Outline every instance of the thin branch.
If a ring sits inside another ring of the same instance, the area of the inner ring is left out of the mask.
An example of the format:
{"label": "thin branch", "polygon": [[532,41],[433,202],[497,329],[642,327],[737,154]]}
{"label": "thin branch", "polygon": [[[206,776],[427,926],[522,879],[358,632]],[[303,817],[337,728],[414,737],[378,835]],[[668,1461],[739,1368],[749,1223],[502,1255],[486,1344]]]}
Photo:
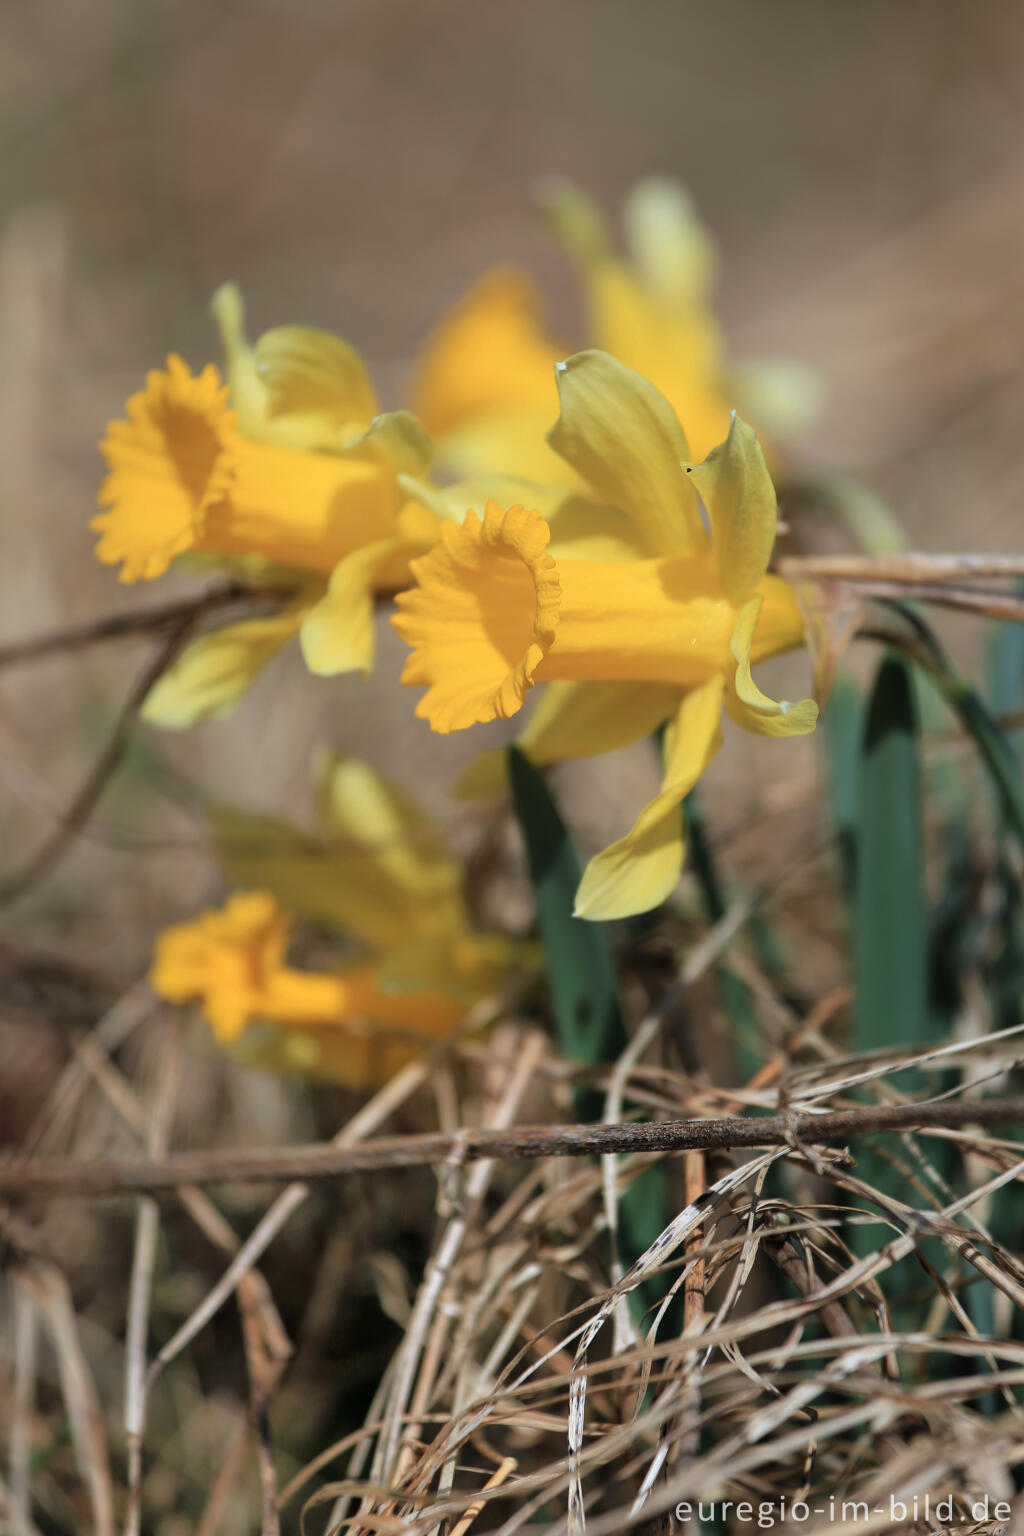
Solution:
{"label": "thin branch", "polygon": [[184,647],[197,621],[198,613],[193,606],[171,629],[154,655],[138,677],[119,715],[110,737],[57,828],[23,867],[0,884],[0,905],[13,902],[25,894],[51,870],[71,845],[90,816],[127,750],[138,716],[151,689]]}
{"label": "thin branch", "polygon": [[1024,622],[1024,600],[1021,596],[984,589],[921,583],[911,588],[896,582],[876,581],[864,581],[855,584],[862,596],[874,599],[907,598],[983,617],[1014,622]]}
{"label": "thin branch", "polygon": [[182,1152],[148,1164],[125,1158],[87,1163],[71,1160],[42,1160],[0,1165],[0,1197],[7,1199],[80,1195],[93,1197],[137,1192],[166,1193],[187,1184],[274,1183],[337,1178],[347,1174],[445,1163],[454,1157],[466,1162],[484,1159],[533,1159],[558,1156],[580,1157],[608,1153],[659,1153],[827,1144],[879,1132],[1024,1125],[1024,1098],[953,1100],[858,1108],[827,1113],[698,1119],[632,1124],[517,1128],[497,1131],[465,1130],[452,1135],[438,1133],[382,1138],[356,1146],[313,1144],[270,1150],[261,1148]]}
{"label": "thin branch", "polygon": [[859,582],[877,580],[911,586],[927,583],[957,582],[991,578],[1010,579],[1024,575],[1024,556],[963,553],[959,554],[926,554],[908,552],[876,556],[852,555],[833,555],[787,556],[779,562],[779,571],[788,577],[808,576]]}
{"label": "thin branch", "polygon": [[43,635],[0,645],[0,668],[37,660],[67,651],[79,650],[117,639],[144,636],[172,627],[189,618],[196,620],[213,611],[245,602],[277,604],[287,599],[289,593],[278,589],[258,587],[232,579],[196,596],[91,620]]}

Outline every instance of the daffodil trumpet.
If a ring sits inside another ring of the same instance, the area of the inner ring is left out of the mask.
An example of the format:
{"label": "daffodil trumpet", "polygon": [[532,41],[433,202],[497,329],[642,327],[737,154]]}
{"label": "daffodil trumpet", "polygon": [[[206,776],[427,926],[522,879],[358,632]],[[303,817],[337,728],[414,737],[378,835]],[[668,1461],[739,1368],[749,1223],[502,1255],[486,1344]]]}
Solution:
{"label": "daffodil trumpet", "polygon": [[805,625],[790,586],[768,572],[777,519],[774,490],[755,433],[734,416],[726,439],[697,464],[690,460],[686,438],[667,401],[651,384],[603,353],[582,353],[557,369],[562,413],[549,439],[596,497],[631,522],[636,543],[619,560],[559,560],[549,551],[550,527],[537,509],[488,503],[482,518],[470,511],[461,526],[444,526],[438,545],[412,564],[417,586],[399,596],[395,626],[411,648],[402,681],[426,687],[416,711],[442,733],[515,714],[536,682],[549,682],[556,702],[543,710],[541,729],[524,732],[521,744],[539,763],[613,748],[668,720],[665,778],[659,795],[642,811],[629,834],[590,861],[577,897],[578,915],[607,918],[645,910],[663,900],[677,880],[684,850],[678,806],[721,745],[722,705],[740,726],[762,735],[794,735],[813,730],[818,711],[813,701],[773,702],[757,688],[750,671],[757,662],[802,644]]}

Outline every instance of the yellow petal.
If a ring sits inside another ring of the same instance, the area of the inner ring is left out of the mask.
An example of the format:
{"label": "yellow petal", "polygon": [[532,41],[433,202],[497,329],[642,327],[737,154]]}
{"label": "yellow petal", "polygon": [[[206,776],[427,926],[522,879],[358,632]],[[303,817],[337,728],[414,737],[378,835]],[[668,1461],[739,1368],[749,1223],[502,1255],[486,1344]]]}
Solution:
{"label": "yellow petal", "polygon": [[320,422],[323,439],[317,446],[343,440],[348,433],[365,430],[377,413],[377,398],[362,358],[347,342],[325,331],[291,324],[274,328],[260,335],[255,348],[255,366],[267,392],[267,414],[271,420],[283,417],[304,418],[311,423]]}
{"label": "yellow petal", "polygon": [[349,458],[364,458],[387,468],[392,475],[422,476],[428,471],[434,456],[434,445],[418,419],[411,413],[405,410],[378,415],[363,434],[352,442],[346,451]]}
{"label": "yellow petal", "polygon": [[220,336],[232,407],[236,412],[239,431],[246,436],[256,439],[270,434],[267,412],[266,389],[256,370],[255,353],[246,333],[244,302],[238,285],[228,281],[217,289],[211,301],[210,310]]}
{"label": "yellow petal", "polygon": [[262,1070],[324,1082],[340,1083],[351,1089],[362,1090],[383,1084],[410,1062],[420,1059],[432,1044],[449,1036],[465,1013],[465,1005],[442,992],[423,990],[395,993],[382,986],[378,969],[369,965],[346,969],[330,979],[337,986],[342,1011],[332,1023],[281,1020],[281,1025],[247,1038],[230,1053],[241,1063]]}
{"label": "yellow petal", "polygon": [[685,430],[693,458],[700,458],[726,433],[729,413],[724,391],[719,328],[706,298],[714,273],[714,251],[683,189],[663,178],[640,183],[627,202],[624,222],[635,265],[618,260],[611,251],[598,210],[576,190],[561,184],[545,189],[544,202],[552,228],[581,272],[586,290],[589,332],[594,344],[643,376],[665,396]]}
{"label": "yellow petal", "polygon": [[557,407],[551,368],[562,350],[546,336],[539,322],[539,303],[529,276],[514,270],[501,269],[486,274],[447,316],[426,343],[413,393],[413,408],[430,434],[437,439],[468,422],[522,408],[540,408],[553,418]]}
{"label": "yellow petal", "polygon": [[670,405],[652,384],[605,353],[589,351],[577,354],[558,367],[557,380],[562,414],[548,437],[552,446],[597,493],[600,499],[621,511],[632,522],[647,554],[701,553],[707,543],[696,498],[682,464],[690,457],[686,439]]}
{"label": "yellow petal", "polygon": [[577,893],[575,913],[581,918],[606,920],[628,916],[654,908],[670,894],[679,877],[683,855],[683,836],[680,804],[721,746],[720,718],[725,679],[713,677],[683,697],[666,740],[666,765],[661,790],[643,809],[630,832],[589,861]]}
{"label": "yellow petal", "polygon": [[492,473],[522,477],[531,483],[579,486],[579,480],[567,463],[550,447],[547,438],[557,411],[557,398],[554,388],[552,367],[550,397],[540,406],[512,406],[476,416],[443,434],[437,441],[438,465],[445,474],[459,476],[482,476]]}
{"label": "yellow petal", "polygon": [[461,874],[434,822],[410,795],[367,763],[352,757],[341,757],[325,750],[315,760],[316,801],[320,820],[344,853],[357,850],[373,853],[378,869],[387,874],[413,910],[418,903],[432,903],[431,926],[441,926],[441,907],[447,904],[453,921],[463,917],[460,896]]}
{"label": "yellow petal", "polygon": [[711,451],[703,463],[689,467],[689,474],[707,509],[712,535],[712,551],[725,590],[737,607],[748,599],[767,570],[775,538],[777,519],[776,495],[760,444],[753,430],[734,414],[726,440]]}
{"label": "yellow petal", "polygon": [[537,512],[518,507],[505,510],[490,501],[481,520],[471,512],[461,527],[445,523],[437,546],[411,566],[420,585],[399,595],[393,625],[412,650],[403,670],[402,682],[428,688],[415,712],[444,734],[480,721],[509,717],[519,709],[536,671],[553,642],[557,628],[560,587],[554,561],[546,552],[550,530]]}
{"label": "yellow petal", "polygon": [[211,1025],[220,1040],[231,1040],[243,1030],[266,979],[281,966],[291,933],[291,920],[268,893],[260,891],[233,896],[222,910],[206,911],[193,921],[164,930],[157,939],[149,981],[159,996],[178,1004],[199,1000]]}
{"label": "yellow petal", "polygon": [[[585,682],[553,682],[546,685],[524,729],[516,737],[516,746],[539,767],[616,750],[646,737],[674,712],[680,691],[659,683]],[[507,784],[505,750],[499,749],[474,759],[456,782],[455,797],[462,800],[494,798],[503,793]]]}
{"label": "yellow petal", "polygon": [[208,811],[224,870],[235,885],[270,891],[286,910],[360,939],[370,950],[383,950],[409,941],[410,937],[450,925],[450,909],[436,910],[422,902],[416,909],[404,897],[403,888],[373,851],[337,839],[329,844],[308,835],[280,819],[219,806]]}
{"label": "yellow petal", "polygon": [[329,580],[327,592],[306,614],[301,626],[300,639],[304,658],[310,671],[316,675],[329,676],[354,671],[371,672],[374,663],[375,641],[373,619],[374,593],[377,574],[383,564],[401,545],[401,540],[389,539],[374,542],[352,552],[336,565]]}
{"label": "yellow petal", "polygon": [[771,700],[759,690],[751,675],[751,649],[756,648],[755,635],[764,602],[763,597],[759,595],[746,604],[739,613],[731,644],[731,651],[736,664],[735,678],[726,697],[726,706],[731,718],[742,727],[752,733],[776,737],[803,735],[814,730],[818,715],[818,706],[812,699],[805,699],[795,703]]}
{"label": "yellow petal", "polygon": [[212,365],[194,378],[179,356],[168,357],[166,370],[149,373],[145,389],[131,397],[127,405],[128,420],[111,422],[101,447],[110,471],[100,488],[99,505],[111,509],[92,519],[91,526],[102,535],[94,553],[103,564],[123,564],[118,578],[125,583],[162,576],[176,556],[197,543],[204,531],[210,511],[228,495],[237,473],[238,436],[234,416],[227,403],[227,390]]}
{"label": "yellow petal", "polygon": [[415,497],[444,521],[462,522],[468,509],[480,516],[491,499],[501,505],[528,504],[539,512],[551,530],[550,552],[555,559],[622,560],[642,558],[644,553],[632,522],[615,509],[589,499],[565,486],[537,485],[522,477],[495,473],[483,475],[442,487],[402,477],[401,488]]}
{"label": "yellow petal", "polygon": [[337,451],[367,428],[377,412],[376,397],[363,361],[349,344],[329,333],[302,326],[283,326],[264,333],[253,348],[245,334],[243,301],[236,284],[228,283],[217,290],[210,306],[221,336],[233,405],[239,413],[239,427],[247,437],[295,449]]}
{"label": "yellow petal", "polygon": [[152,725],[171,730],[185,729],[203,719],[228,715],[273,656],[298,631],[305,609],[290,609],[270,618],[248,620],[216,630],[194,642],[158,680],[142,708],[142,719]]}
{"label": "yellow petal", "polygon": [[714,279],[717,262],[714,245],[697,216],[693,200],[682,186],[668,178],[652,177],[638,183],[627,198],[623,216],[627,239],[639,272],[653,289],[681,305],[700,305],[705,304]]}

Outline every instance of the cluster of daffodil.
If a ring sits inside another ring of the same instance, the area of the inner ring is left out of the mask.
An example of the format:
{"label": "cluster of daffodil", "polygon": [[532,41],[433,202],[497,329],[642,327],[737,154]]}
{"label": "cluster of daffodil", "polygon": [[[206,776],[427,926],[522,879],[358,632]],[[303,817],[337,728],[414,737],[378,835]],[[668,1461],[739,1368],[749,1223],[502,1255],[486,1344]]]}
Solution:
{"label": "cluster of daffodil", "polygon": [[[473,932],[461,894],[461,870],[428,817],[403,790],[364,762],[323,753],[314,766],[320,835],[314,838],[284,822],[227,808],[212,813],[226,871],[237,891],[222,909],[204,912],[196,920],[164,931],[158,940],[151,977],[157,993],[176,1003],[199,1001],[216,1038],[247,1063],[363,1087],[384,1081],[432,1042],[452,1034],[474,1004],[502,989],[523,958],[521,948],[502,936]],[[295,968],[285,960],[296,919],[309,920],[353,948],[352,959],[328,971]]]}
{"label": "cluster of daffodil", "polygon": [[[426,689],[415,710],[442,734],[515,714],[535,684],[547,684],[517,743],[539,765],[614,750],[665,725],[663,785],[623,836],[589,862],[577,898],[578,916],[602,920],[647,911],[671,893],[684,858],[680,803],[720,747],[723,708],[740,727],[766,736],[798,735],[814,729],[816,704],[773,702],[754,684],[752,665],[803,643],[804,623],[790,585],[768,572],[778,520],[773,485],[757,435],[732,405],[765,424],[793,403],[793,377],[780,370],[729,377],[709,299],[714,254],[682,191],[661,181],[639,186],[626,206],[631,263],[615,257],[595,208],[568,187],[548,189],[548,217],[583,277],[593,348],[570,356],[544,332],[530,281],[514,271],[489,273],[428,339],[408,410],[382,415],[365,366],[350,345],[326,333],[289,325],[247,341],[238,290],[222,287],[213,304],[226,358],[226,382],[211,363],[197,375],[172,356],[107,433],[97,555],[127,582],[157,577],[189,552],[286,594],[274,616],[230,624],[199,639],[152,690],[144,716],[170,728],[229,711],[281,644],[297,635],[310,670],[321,675],[372,668],[374,599],[396,597],[395,627],[411,649],[402,681]],[[386,1076],[409,1049],[393,1033],[445,1034],[510,962],[507,950],[469,934],[454,865],[432,850],[427,881],[417,856],[380,842],[379,806],[390,806],[389,836],[409,835],[412,812],[382,780],[354,765],[334,771],[352,805],[338,812],[365,882],[341,924],[367,944],[372,958],[336,976],[315,975],[284,964],[291,918],[278,903],[284,881],[292,911],[309,914],[308,882],[282,875],[279,857],[240,877],[250,892],[159,941],[154,985],[171,1000],[198,998],[219,1037],[232,1038],[251,1018],[274,1023],[280,1048],[350,1082]],[[362,917],[367,861],[397,883],[383,928]],[[481,756],[458,786],[463,795],[501,790],[502,755]],[[340,855],[329,878],[338,888],[357,877]],[[406,938],[431,964],[408,967]]]}

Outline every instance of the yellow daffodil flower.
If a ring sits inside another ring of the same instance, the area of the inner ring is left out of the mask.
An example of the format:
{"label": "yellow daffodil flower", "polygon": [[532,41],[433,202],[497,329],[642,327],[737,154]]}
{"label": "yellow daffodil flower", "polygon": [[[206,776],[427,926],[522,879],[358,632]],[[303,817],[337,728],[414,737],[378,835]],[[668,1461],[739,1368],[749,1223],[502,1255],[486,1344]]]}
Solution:
{"label": "yellow daffodil flower", "polygon": [[[782,433],[804,424],[813,412],[815,389],[808,371],[788,361],[762,362],[726,372],[721,332],[711,302],[717,262],[714,247],[684,189],[664,178],[639,182],[626,201],[624,216],[628,260],[615,256],[600,210],[566,182],[548,182],[540,191],[547,219],[580,273],[585,289],[588,341],[648,378],[669,400],[686,429],[693,457],[700,459],[727,434],[733,402],[761,426]],[[553,364],[569,350],[549,337],[540,319],[540,299],[529,276],[513,268],[487,272],[441,323],[426,343],[414,381],[413,408],[436,442],[442,465],[462,476],[513,475],[547,485],[575,483],[569,467],[550,450],[545,437],[558,408],[552,380]]]}
{"label": "yellow daffodil flower", "polygon": [[198,1002],[217,1039],[231,1045],[252,1021],[279,1026],[269,1045],[260,1041],[253,1059],[309,1075],[341,1081],[354,1088],[376,1085],[422,1053],[424,1042],[448,1035],[464,1014],[466,1008],[445,992],[389,992],[382,989],[373,965],[355,965],[335,973],[309,972],[291,967],[284,961],[293,922],[268,892],[252,892],[233,896],[223,909],[204,912],[195,921],[166,930],[158,940],[150,979],[156,993],[177,1004]]}
{"label": "yellow daffodil flower", "polygon": [[[363,1087],[380,1083],[433,1042],[450,1034],[474,1003],[502,988],[516,953],[503,937],[473,933],[461,896],[459,869],[427,817],[408,796],[363,762],[323,755],[318,764],[318,808],[329,841],[318,841],[283,823],[234,811],[215,813],[214,821],[228,873],[247,889],[193,921],[164,931],[156,946],[150,981],[159,995],[175,1003],[198,1002],[217,1038],[226,1045],[237,1041],[250,1024],[273,1026],[242,1042],[242,1058],[252,1064]],[[360,957],[331,972],[302,970],[286,963],[287,950],[297,915],[336,929],[360,944]]]}
{"label": "yellow daffodil flower", "polygon": [[462,474],[515,474],[541,483],[567,481],[568,469],[547,446],[546,435],[558,408],[553,379],[554,364],[568,350],[548,337],[540,323],[540,301],[529,275],[516,269],[497,269],[485,274],[440,324],[426,343],[414,382],[413,409],[436,444],[441,464]]}
{"label": "yellow daffodil flower", "polygon": [[777,520],[775,492],[756,435],[735,417],[724,440],[700,462],[692,462],[685,435],[670,405],[653,385],[602,352],[574,356],[557,371],[562,412],[549,440],[601,502],[631,524],[637,545],[614,559],[564,559],[551,554],[551,526],[536,508],[488,503],[482,518],[469,511],[463,525],[445,525],[438,545],[412,565],[418,585],[399,596],[395,627],[411,648],[402,681],[427,688],[416,709],[440,733],[515,714],[536,682],[552,684],[520,744],[539,764],[620,747],[667,721],[664,784],[625,836],[590,861],[577,896],[578,916],[613,918],[647,910],[668,896],[678,877],[684,850],[679,804],[721,746],[721,707],[744,729],[775,737],[812,731],[818,712],[813,701],[773,703],[753,683],[751,665],[802,643],[804,624],[789,584],[768,573]]}
{"label": "yellow daffodil flower", "polygon": [[407,579],[409,557],[427,548],[436,536],[436,518],[400,490],[399,475],[425,471],[432,450],[416,419],[405,413],[377,417],[376,401],[362,362],[344,341],[296,326],[269,332],[251,349],[245,340],[237,292],[227,287],[214,301],[228,353],[229,390],[212,364],[195,375],[174,355],[128,403],[126,420],[112,422],[102,446],[109,468],[99,499],[97,559],[119,567],[122,582],[155,579],[186,551],[253,567],[295,595],[279,616],[232,625],[200,639],[162,679],[146,703],[145,718],[172,727],[228,710],[280,645],[298,632],[307,663],[318,674],[370,668],[373,654],[372,603],[375,592],[391,593]]}
{"label": "yellow daffodil flower", "polygon": [[775,360],[753,363],[736,372],[726,369],[722,334],[711,301],[717,265],[715,249],[685,189],[667,178],[649,178],[636,185],[625,202],[623,220],[629,260],[622,260],[614,253],[600,212],[588,198],[566,182],[552,181],[541,188],[541,202],[550,224],[580,273],[586,297],[589,341],[650,380],[669,401],[684,426],[693,458],[701,459],[727,434],[733,402],[764,428],[785,433],[805,423],[815,410],[816,388],[811,374],[797,363]]}

